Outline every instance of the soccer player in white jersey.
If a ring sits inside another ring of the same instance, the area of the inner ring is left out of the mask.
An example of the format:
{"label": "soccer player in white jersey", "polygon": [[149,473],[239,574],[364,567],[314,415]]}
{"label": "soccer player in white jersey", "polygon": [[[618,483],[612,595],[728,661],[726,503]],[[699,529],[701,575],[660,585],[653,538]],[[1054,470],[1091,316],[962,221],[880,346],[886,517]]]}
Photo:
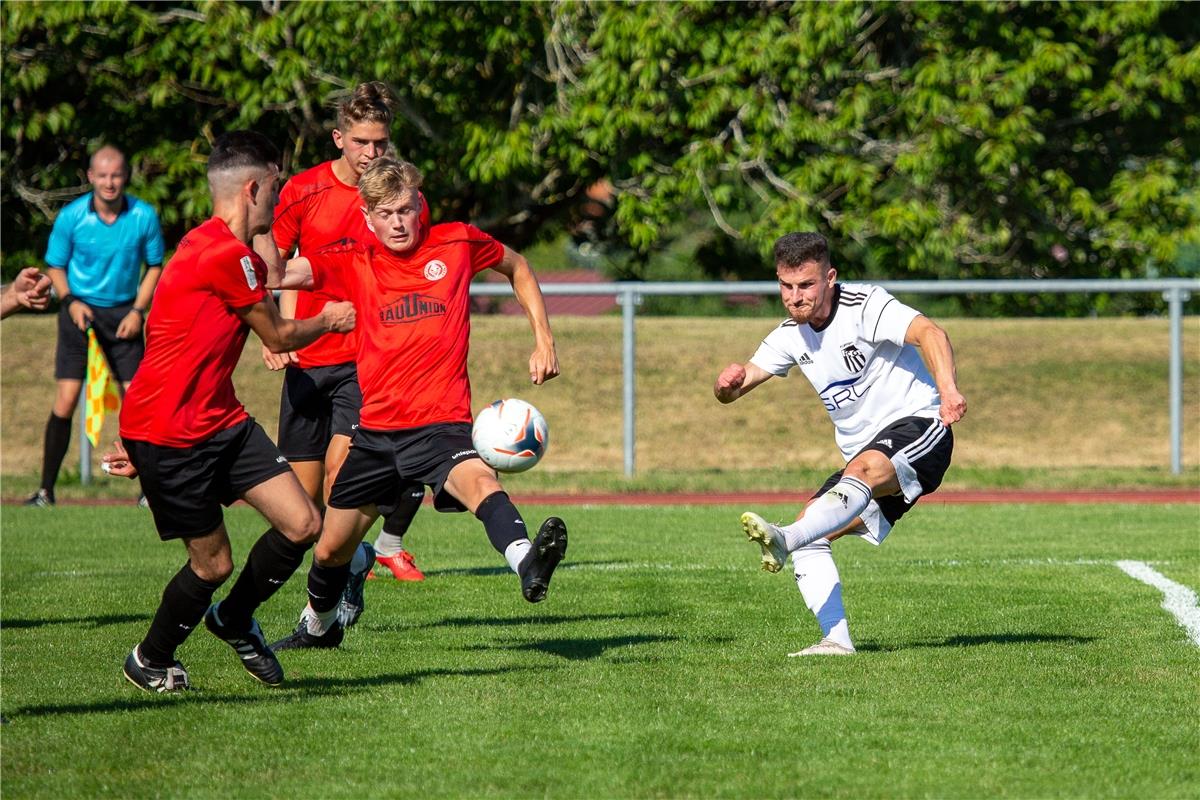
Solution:
{"label": "soccer player in white jersey", "polygon": [[781,297],[789,318],[769,333],[747,364],[731,364],[717,376],[713,394],[727,405],[774,376],[784,377],[797,366],[817,391],[834,424],[836,441],[848,464],[832,475],[789,526],[774,525],[752,511],[740,516],[746,536],[761,547],[763,569],[778,573],[791,553],[798,589],[821,627],[823,638],[815,645],[789,655],[849,655],[855,653],[843,606],[840,578],[831,554],[831,542],[849,533],[879,545],[899,518],[923,495],[936,491],[950,462],[953,445],[951,426],[965,415],[966,401],[957,386],[953,350],[944,330],[876,285],[838,282],[825,239],[817,233],[789,233],[775,242],[774,256]]}

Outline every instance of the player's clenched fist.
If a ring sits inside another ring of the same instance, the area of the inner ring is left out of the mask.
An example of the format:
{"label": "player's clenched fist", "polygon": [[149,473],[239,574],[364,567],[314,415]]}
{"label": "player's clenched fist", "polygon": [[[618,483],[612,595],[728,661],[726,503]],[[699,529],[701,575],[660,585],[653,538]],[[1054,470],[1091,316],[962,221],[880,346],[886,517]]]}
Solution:
{"label": "player's clenched fist", "polygon": [[325,316],[331,332],[345,333],[354,330],[356,319],[355,308],[351,302],[345,301],[331,302],[325,304],[322,312]]}
{"label": "player's clenched fist", "polygon": [[740,390],[746,378],[746,370],[741,364],[733,363],[726,367],[717,377],[714,387],[714,393],[718,400],[725,402],[729,402],[737,398],[740,394]]}

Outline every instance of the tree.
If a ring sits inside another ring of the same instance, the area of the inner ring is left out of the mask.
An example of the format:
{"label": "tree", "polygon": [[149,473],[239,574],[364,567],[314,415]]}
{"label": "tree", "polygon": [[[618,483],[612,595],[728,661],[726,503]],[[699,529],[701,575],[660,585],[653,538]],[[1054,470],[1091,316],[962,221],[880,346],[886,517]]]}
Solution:
{"label": "tree", "polygon": [[135,171],[131,190],[158,207],[171,241],[209,212],[203,165],[214,138],[225,130],[252,126],[285,145],[285,169],[292,173],[337,155],[329,138],[335,106],[361,80],[389,82],[401,102],[393,133],[398,152],[421,167],[428,177],[426,192],[440,218],[469,218],[517,246],[531,241],[548,221],[559,217],[600,173],[598,161],[568,171],[545,154],[550,143],[539,129],[541,108],[554,102],[558,87],[543,44],[554,22],[550,7],[536,4],[460,4],[452,8],[432,3],[193,3],[170,7],[154,3],[29,2],[3,4],[3,94],[10,111],[3,126],[3,236],[7,269],[15,269],[39,255],[58,207],[87,189],[84,175],[88,153],[109,140],[125,150]]}
{"label": "tree", "polygon": [[842,263],[871,275],[938,277],[1136,276],[1169,271],[1180,246],[1200,240],[1200,16],[1176,4],[862,3],[684,3],[591,6],[579,79],[555,121],[563,133],[605,156],[619,193],[617,219],[623,236],[637,248],[654,248],[681,208],[708,207],[713,228],[765,256],[774,238],[787,230],[812,229],[828,232]]}
{"label": "tree", "polygon": [[655,277],[646,257],[686,234],[703,242],[694,259],[714,276],[769,276],[769,246],[782,231],[812,228],[827,233],[846,272],[869,277],[1025,277],[1170,275],[1200,241],[1200,16],[1174,3],[515,3],[279,3],[5,3],[4,20],[3,234],[7,272],[22,265],[13,254],[41,249],[54,208],[80,187],[87,152],[109,137],[126,149],[137,172],[133,190],[156,204],[175,235],[208,212],[202,166],[212,138],[225,129],[253,126],[286,143],[287,168],[294,171],[334,156],[328,137],[333,104],[360,80],[384,79],[403,101],[394,131],[398,151],[425,170],[436,216],[472,220],[517,246],[562,230],[588,187],[605,178],[615,186],[615,213],[599,233],[611,248],[632,251],[626,274]]}

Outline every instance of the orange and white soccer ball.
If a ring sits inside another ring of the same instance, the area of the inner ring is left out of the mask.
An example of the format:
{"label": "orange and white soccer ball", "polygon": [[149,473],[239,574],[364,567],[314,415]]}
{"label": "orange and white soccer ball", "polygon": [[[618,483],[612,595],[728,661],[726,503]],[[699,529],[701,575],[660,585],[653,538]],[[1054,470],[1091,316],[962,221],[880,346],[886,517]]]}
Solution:
{"label": "orange and white soccer ball", "polygon": [[538,463],[547,449],[549,438],[546,420],[536,407],[520,399],[508,398],[496,401],[482,409],[476,416],[472,432],[473,444],[482,459],[497,471],[513,473],[528,470]]}

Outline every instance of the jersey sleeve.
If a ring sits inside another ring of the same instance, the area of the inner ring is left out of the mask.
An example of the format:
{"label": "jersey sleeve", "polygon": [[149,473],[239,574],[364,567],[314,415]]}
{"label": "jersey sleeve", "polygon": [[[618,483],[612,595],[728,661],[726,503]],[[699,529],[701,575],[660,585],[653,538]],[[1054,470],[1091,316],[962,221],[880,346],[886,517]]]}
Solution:
{"label": "jersey sleeve", "polygon": [[72,234],[76,221],[76,214],[73,206],[67,206],[56,216],[48,242],[44,260],[47,265],[53,268],[65,269],[69,264],[73,249]]}
{"label": "jersey sleeve", "polygon": [[752,364],[777,377],[786,377],[791,368],[796,364],[795,359],[790,355],[780,333],[781,327],[771,332],[762,342],[750,360]]}
{"label": "jersey sleeve", "polygon": [[464,225],[467,240],[470,251],[470,258],[473,275],[482,271],[498,265],[504,259],[504,245],[483,231],[471,225]]}
{"label": "jersey sleeve", "polygon": [[299,193],[295,188],[294,181],[289,181],[282,189],[276,210],[276,215],[272,225],[272,232],[277,248],[286,253],[291,253],[295,251],[299,241],[300,227],[304,204],[300,200]]}
{"label": "jersey sleeve", "polygon": [[869,341],[877,343],[887,341],[903,347],[906,334],[910,325],[920,312],[900,302],[884,289],[876,286],[869,295],[863,307],[863,324],[862,328],[865,338]]}
{"label": "jersey sleeve", "polygon": [[147,204],[145,218],[145,229],[143,237],[143,257],[144,263],[151,267],[157,267],[163,264],[165,248],[160,222],[157,214],[153,208]]}
{"label": "jersey sleeve", "polygon": [[232,309],[246,308],[264,300],[266,296],[265,281],[267,270],[266,264],[257,254],[247,250],[229,250],[218,256],[220,266],[212,271],[211,288],[218,298]]}

